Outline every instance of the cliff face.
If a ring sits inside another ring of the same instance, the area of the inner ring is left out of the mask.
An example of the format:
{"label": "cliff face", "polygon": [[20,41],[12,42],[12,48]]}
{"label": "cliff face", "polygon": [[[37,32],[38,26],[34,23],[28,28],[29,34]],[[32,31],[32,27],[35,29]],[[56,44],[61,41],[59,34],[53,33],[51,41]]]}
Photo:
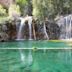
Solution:
{"label": "cliff face", "polygon": [[0,4],[8,8],[10,5],[14,0],[0,0]]}

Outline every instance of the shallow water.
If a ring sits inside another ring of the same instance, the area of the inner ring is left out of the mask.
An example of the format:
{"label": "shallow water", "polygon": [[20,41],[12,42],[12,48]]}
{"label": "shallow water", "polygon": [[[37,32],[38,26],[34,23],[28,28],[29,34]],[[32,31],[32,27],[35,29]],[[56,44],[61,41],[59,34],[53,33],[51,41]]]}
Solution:
{"label": "shallow water", "polygon": [[57,41],[40,41],[42,40],[38,41],[31,41],[33,40],[29,41],[28,40],[26,41],[25,39],[24,41],[20,41],[8,42],[0,42],[0,49],[7,48],[11,48],[9,49],[16,48],[14,49],[23,48],[44,48],[42,49],[47,48],[65,48],[70,47],[66,42],[60,41],[55,42]]}

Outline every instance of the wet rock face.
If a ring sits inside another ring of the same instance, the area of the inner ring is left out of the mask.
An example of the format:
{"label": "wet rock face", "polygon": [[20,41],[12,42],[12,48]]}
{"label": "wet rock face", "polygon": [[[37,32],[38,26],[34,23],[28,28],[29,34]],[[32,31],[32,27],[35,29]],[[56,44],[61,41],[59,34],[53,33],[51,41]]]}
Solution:
{"label": "wet rock face", "polygon": [[60,34],[60,30],[59,26],[55,23],[51,23],[46,21],[45,25],[46,23],[46,29],[50,40],[60,39],[59,38]]}
{"label": "wet rock face", "polygon": [[[6,22],[5,24],[1,24],[0,29],[0,41],[4,41],[13,40],[17,39],[18,31],[20,26],[20,22],[14,21],[10,22]],[[31,25],[32,30],[31,28],[32,32],[32,39],[36,40],[47,40],[46,36],[45,38],[44,28],[44,24],[43,23],[41,24],[35,21],[33,21]],[[47,33],[50,41],[51,40],[59,39],[60,33],[60,29],[58,25],[54,23],[51,23],[47,21],[45,22],[46,30]],[[26,21],[24,26],[23,27],[21,34],[22,32],[22,38],[27,39],[25,40],[29,40],[29,26],[27,21]],[[35,38],[36,38],[37,39],[35,39]]]}
{"label": "wet rock face", "polygon": [[8,41],[8,37],[9,39],[7,32],[6,34],[6,30],[4,29],[6,29],[6,25],[4,24],[0,24],[0,42],[3,41]]}
{"label": "wet rock face", "polygon": [[[49,38],[49,40],[54,40],[59,39],[60,34],[60,30],[59,26],[55,23],[52,23],[47,21],[45,22],[46,30],[47,34]],[[36,38],[38,40],[47,40],[46,36],[45,38],[44,28],[43,26],[45,25],[43,24],[37,24],[36,22],[35,26]]]}
{"label": "wet rock face", "polygon": [[2,26],[2,30],[3,32],[7,32],[8,28],[7,28],[6,24],[3,24]]}
{"label": "wet rock face", "polygon": [[16,33],[17,35],[16,28],[15,22],[10,22],[12,23],[6,23],[7,27],[7,33],[9,36],[9,40],[13,40],[16,39]]}
{"label": "wet rock face", "polygon": [[36,39],[39,40],[45,40],[44,35],[44,33],[43,24],[36,24],[35,27],[36,35]]}
{"label": "wet rock face", "polygon": [[14,22],[9,23],[11,22],[6,22],[3,24],[1,24],[0,29],[0,41],[4,41],[15,40],[16,36],[16,24],[15,26]]}

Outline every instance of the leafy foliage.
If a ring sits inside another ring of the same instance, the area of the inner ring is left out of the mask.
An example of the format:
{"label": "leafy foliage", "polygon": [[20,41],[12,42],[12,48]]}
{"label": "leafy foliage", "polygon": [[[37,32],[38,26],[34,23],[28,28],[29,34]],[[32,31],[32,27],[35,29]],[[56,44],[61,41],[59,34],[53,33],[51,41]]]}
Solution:
{"label": "leafy foliage", "polygon": [[6,8],[5,10],[1,4],[0,6],[0,16],[6,15]]}
{"label": "leafy foliage", "polygon": [[72,11],[72,0],[32,0],[33,2],[33,15],[38,18],[42,20],[46,17],[51,18],[49,17],[53,18],[57,15],[60,14],[58,15],[64,14],[62,15],[66,14],[70,14]]}
{"label": "leafy foliage", "polygon": [[32,0],[16,0],[16,2],[20,7],[20,8],[22,15],[26,15],[28,11],[29,2]]}
{"label": "leafy foliage", "polygon": [[28,0],[16,0],[17,3],[21,5],[23,5],[24,3],[24,5],[28,4],[27,1]]}
{"label": "leafy foliage", "polygon": [[19,6],[15,4],[11,4],[9,8],[9,16],[11,17],[16,14],[16,15],[20,15],[20,10]]}
{"label": "leafy foliage", "polygon": [[40,19],[45,19],[43,18],[48,17],[52,15],[53,13],[54,15],[54,7],[52,3],[54,2],[51,0],[33,0],[33,15],[39,18]]}

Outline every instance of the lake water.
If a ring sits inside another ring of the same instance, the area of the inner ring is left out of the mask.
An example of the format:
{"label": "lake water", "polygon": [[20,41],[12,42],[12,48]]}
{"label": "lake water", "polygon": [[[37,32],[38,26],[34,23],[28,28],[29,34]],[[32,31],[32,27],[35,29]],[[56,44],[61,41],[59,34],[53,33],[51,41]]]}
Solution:
{"label": "lake water", "polygon": [[72,72],[72,53],[71,46],[68,45],[67,42],[55,41],[56,42],[52,41],[17,41],[13,42],[1,42],[0,45],[0,72]]}

